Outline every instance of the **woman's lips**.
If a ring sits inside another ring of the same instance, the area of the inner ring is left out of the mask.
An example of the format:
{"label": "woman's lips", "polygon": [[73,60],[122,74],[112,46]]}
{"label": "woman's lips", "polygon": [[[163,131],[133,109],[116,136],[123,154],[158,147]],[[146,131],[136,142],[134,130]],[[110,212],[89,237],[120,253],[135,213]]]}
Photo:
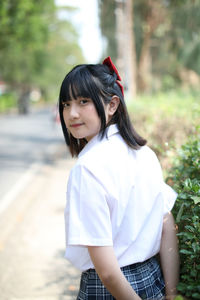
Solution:
{"label": "woman's lips", "polygon": [[83,123],[77,123],[75,124],[71,124],[70,127],[75,128],[79,127],[83,125]]}

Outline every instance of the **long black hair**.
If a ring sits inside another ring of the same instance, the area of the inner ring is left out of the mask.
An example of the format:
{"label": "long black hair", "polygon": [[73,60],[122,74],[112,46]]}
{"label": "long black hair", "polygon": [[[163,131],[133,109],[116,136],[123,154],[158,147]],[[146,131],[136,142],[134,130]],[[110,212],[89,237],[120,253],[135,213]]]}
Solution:
{"label": "long black hair", "polygon": [[[86,144],[87,143],[86,139],[75,139],[66,128],[63,116],[63,102],[80,97],[84,97],[92,99],[101,122],[100,137],[104,137],[106,128],[111,124],[117,124],[120,133],[127,145],[134,149],[138,149],[146,144],[146,140],[139,136],[131,124],[124,99],[120,88],[116,81],[117,79],[117,75],[109,69],[107,65],[99,64],[83,64],[75,67],[67,74],[63,81],[60,89],[59,102],[59,109],[61,124],[65,140],[73,157],[77,156]],[[107,125],[106,122],[104,107],[103,103],[108,104],[114,95],[118,96],[120,100],[117,110]]]}

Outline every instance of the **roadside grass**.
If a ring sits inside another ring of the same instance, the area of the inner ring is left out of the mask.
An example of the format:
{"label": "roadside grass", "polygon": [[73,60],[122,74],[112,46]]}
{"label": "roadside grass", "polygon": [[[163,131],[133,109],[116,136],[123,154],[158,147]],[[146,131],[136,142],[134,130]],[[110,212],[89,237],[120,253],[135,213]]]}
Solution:
{"label": "roadside grass", "polygon": [[1,95],[0,96],[0,113],[6,113],[10,111],[12,109],[17,107],[17,99],[15,95],[10,93],[5,94]]}
{"label": "roadside grass", "polygon": [[[17,113],[19,108],[18,105],[18,100],[17,93],[13,92],[12,93],[8,93],[0,95],[0,114],[6,114],[12,112],[13,112]],[[28,107],[39,107],[47,105],[53,105],[55,101],[52,100],[52,99],[48,101],[42,98],[38,101],[35,101],[29,98]]]}
{"label": "roadside grass", "polygon": [[159,158],[162,166],[166,173],[170,169],[173,159],[177,151],[190,135],[194,134],[196,126],[200,124],[200,92],[192,91],[175,90],[168,92],[160,93],[149,95],[139,95],[135,100],[129,101],[127,103],[128,108],[132,123],[139,134],[148,140],[148,145],[155,151]]}

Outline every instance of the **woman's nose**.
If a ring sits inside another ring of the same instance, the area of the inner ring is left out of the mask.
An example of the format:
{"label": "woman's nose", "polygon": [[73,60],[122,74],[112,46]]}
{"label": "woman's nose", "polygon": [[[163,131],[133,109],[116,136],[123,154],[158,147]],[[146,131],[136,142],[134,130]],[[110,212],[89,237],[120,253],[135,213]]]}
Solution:
{"label": "woman's nose", "polygon": [[72,106],[71,104],[70,111],[70,118],[78,118],[79,116],[79,112],[77,107],[74,103]]}

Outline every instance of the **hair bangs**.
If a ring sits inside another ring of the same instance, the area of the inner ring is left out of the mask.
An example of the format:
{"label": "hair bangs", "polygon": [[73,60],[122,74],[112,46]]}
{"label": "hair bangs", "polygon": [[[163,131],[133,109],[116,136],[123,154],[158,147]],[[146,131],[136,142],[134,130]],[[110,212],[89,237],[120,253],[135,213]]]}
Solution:
{"label": "hair bangs", "polygon": [[91,98],[95,103],[95,96],[97,92],[98,94],[98,88],[96,84],[92,74],[88,71],[86,66],[80,66],[80,67],[73,70],[67,75],[63,81],[60,92],[60,100],[62,101],[66,101],[74,99],[76,99],[79,97]]}
{"label": "hair bangs", "polygon": [[76,79],[72,81],[69,87],[68,94],[69,92],[69,100],[76,99],[79,97],[89,98],[93,98],[91,96],[87,82],[82,77],[81,79],[77,78]]}

